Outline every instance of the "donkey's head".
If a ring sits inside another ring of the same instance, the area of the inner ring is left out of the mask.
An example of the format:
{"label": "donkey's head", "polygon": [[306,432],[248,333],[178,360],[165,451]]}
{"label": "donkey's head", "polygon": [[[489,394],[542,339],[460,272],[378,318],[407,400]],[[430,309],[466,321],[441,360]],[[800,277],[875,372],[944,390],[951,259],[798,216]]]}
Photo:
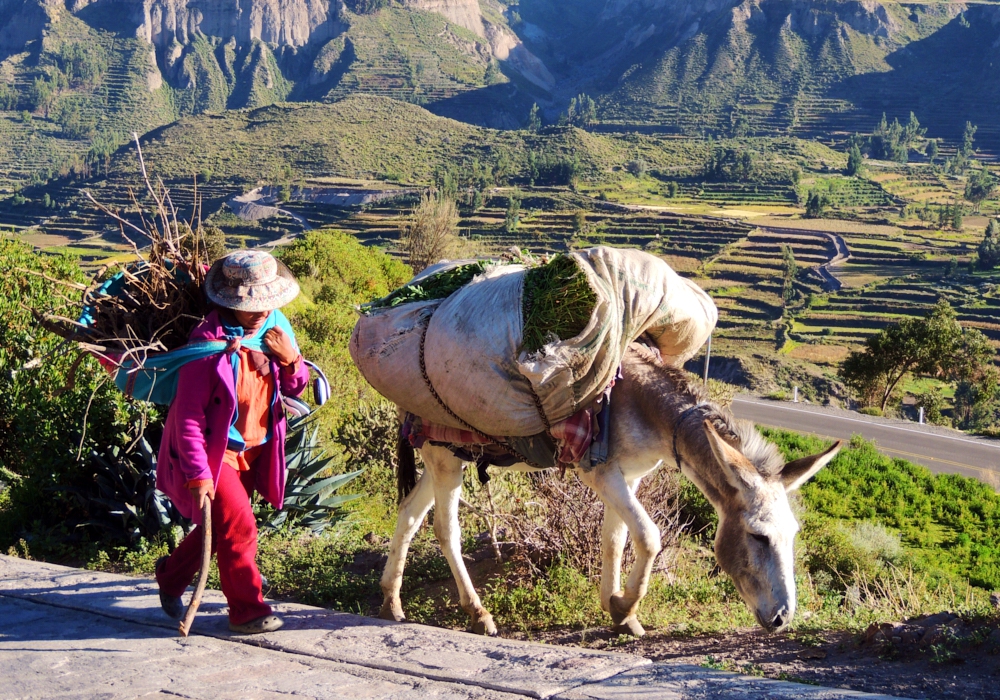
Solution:
{"label": "donkey's head", "polygon": [[787,493],[796,489],[832,460],[843,444],[838,442],[823,453],[784,463],[776,447],[764,439],[749,422],[734,421],[732,438],[723,438],[710,421],[706,420],[703,427],[713,456],[724,476],[710,484],[699,484],[712,502],[719,516],[719,523],[715,544],[716,559],[721,569],[731,576],[739,593],[754,613],[760,625],[770,632],[780,631],[788,625],[794,615],[796,604],[793,544],[799,527],[790,507]]}

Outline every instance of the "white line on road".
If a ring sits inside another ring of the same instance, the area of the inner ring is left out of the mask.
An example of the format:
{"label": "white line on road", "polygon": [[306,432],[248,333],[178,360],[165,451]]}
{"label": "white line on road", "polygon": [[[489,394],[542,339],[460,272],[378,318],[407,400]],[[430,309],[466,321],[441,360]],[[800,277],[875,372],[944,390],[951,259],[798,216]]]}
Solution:
{"label": "white line on road", "polygon": [[973,440],[917,430],[895,425],[876,422],[803,410],[770,403],[737,398],[732,399],[734,403],[739,402],[747,404],[796,412],[800,415],[826,416],[832,419],[860,423],[873,427],[889,429],[912,433],[928,437],[957,441],[993,449],[1000,449],[1000,446],[983,440]]}

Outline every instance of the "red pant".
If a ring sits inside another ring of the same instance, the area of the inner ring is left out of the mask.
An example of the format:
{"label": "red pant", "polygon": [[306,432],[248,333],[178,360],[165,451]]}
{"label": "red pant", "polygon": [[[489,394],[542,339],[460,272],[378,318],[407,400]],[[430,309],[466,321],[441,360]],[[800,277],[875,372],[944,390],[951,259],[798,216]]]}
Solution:
{"label": "red pant", "polygon": [[[257,527],[250,500],[253,489],[255,469],[239,472],[224,463],[221,468],[212,509],[212,551],[216,554],[222,590],[228,602],[230,622],[238,625],[272,613],[271,608],[263,601],[261,576],[255,561],[257,550]],[[201,564],[202,540],[200,526],[197,526],[181,543],[160,568],[156,576],[161,591],[168,595],[179,597],[191,583]]]}

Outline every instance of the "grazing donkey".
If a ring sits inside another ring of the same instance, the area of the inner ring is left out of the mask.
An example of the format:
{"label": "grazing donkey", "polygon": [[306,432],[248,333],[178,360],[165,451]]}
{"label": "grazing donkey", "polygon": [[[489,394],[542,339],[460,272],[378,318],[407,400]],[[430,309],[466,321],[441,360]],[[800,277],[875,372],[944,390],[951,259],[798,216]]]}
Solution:
{"label": "grazing donkey", "polygon": [[[612,396],[610,420],[611,447],[608,462],[579,472],[579,477],[604,502],[600,603],[614,623],[613,631],[639,636],[645,633],[636,616],[640,602],[646,594],[654,560],[660,549],[660,532],[634,495],[640,480],[664,461],[680,468],[714,506],[719,518],[714,552],[719,566],[732,577],[737,589],[764,629],[774,633],[785,628],[794,616],[796,601],[793,544],[798,527],[786,497],[829,462],[842,446],[839,442],[820,454],[784,463],[777,448],[760,436],[751,423],[735,420],[730,413],[708,400],[700,387],[691,385],[681,371],[662,362],[657,354],[636,343],[629,348],[622,365],[623,379],[616,383]],[[473,633],[497,635],[496,625],[477,594],[461,557],[458,511],[464,463],[444,447],[429,444],[420,450],[426,469],[402,504],[381,583],[385,599],[379,617],[397,621],[405,619],[399,595],[407,550],[414,535],[431,506],[435,505],[434,531],[457,583],[462,608],[470,615]],[[625,586],[621,587],[621,563],[627,533],[634,539],[636,557]],[[404,451],[400,463],[400,484],[411,483],[415,476],[413,453]],[[528,471],[532,468],[522,464],[511,468]]]}

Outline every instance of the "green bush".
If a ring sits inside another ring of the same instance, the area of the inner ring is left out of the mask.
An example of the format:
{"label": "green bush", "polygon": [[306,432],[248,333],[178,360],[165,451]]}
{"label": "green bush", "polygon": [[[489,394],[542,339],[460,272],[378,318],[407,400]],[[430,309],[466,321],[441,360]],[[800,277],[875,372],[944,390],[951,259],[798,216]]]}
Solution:
{"label": "green bush", "polygon": [[[924,467],[882,455],[873,444],[855,436],[850,445],[801,489],[802,498],[813,516],[850,521],[867,520],[898,532],[917,569],[966,578],[974,586],[989,589],[1000,587],[1000,496],[989,486],[977,480],[951,474],[934,475]],[[817,438],[768,429],[764,433],[777,443],[788,460],[820,451],[825,443]]]}
{"label": "green bush", "polygon": [[0,269],[7,271],[0,279],[0,355],[0,425],[0,480],[6,484],[0,509],[0,547],[10,544],[28,528],[45,529],[57,526],[70,527],[88,516],[73,500],[55,492],[68,487],[88,488],[94,474],[86,467],[91,449],[102,451],[134,442],[139,408],[127,402],[95,360],[84,358],[75,371],[75,382],[69,382],[77,355],[59,338],[42,330],[28,309],[46,310],[62,302],[59,296],[68,290],[42,277],[80,281],[84,278],[72,258],[36,255],[28,245],[0,235]]}
{"label": "green bush", "polygon": [[296,331],[304,356],[321,366],[335,388],[335,399],[320,412],[321,419],[330,428],[335,427],[346,413],[361,400],[377,396],[356,370],[348,353],[348,342],[357,318],[355,309],[359,305],[387,295],[412,277],[409,268],[380,250],[363,246],[351,235],[337,231],[312,231],[281,252],[281,258],[296,276],[304,293],[288,310],[291,322]]}
{"label": "green bush", "polygon": [[875,406],[867,406],[859,409],[859,413],[866,415],[875,416],[883,416],[883,411],[879,407]]}
{"label": "green bush", "polygon": [[260,507],[257,515],[258,525],[273,530],[285,527],[305,528],[318,535],[334,524],[346,517],[345,505],[361,496],[357,494],[333,494],[362,474],[361,470],[335,474],[336,458],[327,456],[320,446],[315,413],[305,417],[289,419],[286,440],[286,476],[285,497],[281,511],[267,506]]}

